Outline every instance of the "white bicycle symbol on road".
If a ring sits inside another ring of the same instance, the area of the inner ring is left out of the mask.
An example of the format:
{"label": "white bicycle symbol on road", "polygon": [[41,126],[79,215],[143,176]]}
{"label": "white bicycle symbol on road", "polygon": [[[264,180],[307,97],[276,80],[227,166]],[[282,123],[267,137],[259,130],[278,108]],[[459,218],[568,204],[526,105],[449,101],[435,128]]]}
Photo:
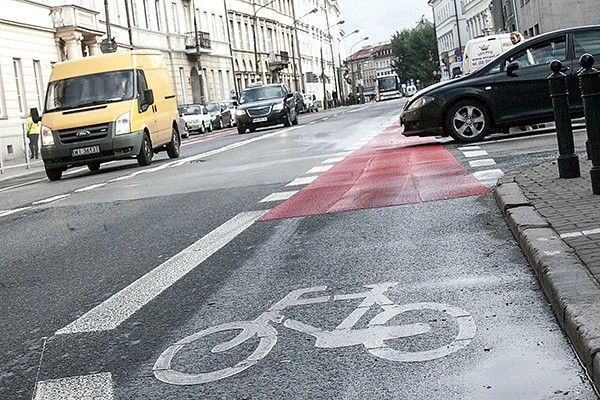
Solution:
{"label": "white bicycle symbol on road", "polygon": [[[155,377],[166,383],[178,385],[202,384],[226,378],[241,372],[257,363],[269,353],[277,342],[277,331],[271,324],[282,324],[286,327],[316,337],[315,348],[335,348],[358,345],[363,345],[368,352],[377,357],[391,361],[408,362],[429,361],[449,355],[467,346],[476,333],[476,326],[472,316],[460,308],[440,303],[416,303],[397,305],[382,293],[399,283],[390,282],[377,284],[365,285],[369,290],[365,292],[328,296],[302,298],[304,294],[326,291],[326,286],[305,288],[292,291],[253,321],[240,321],[225,323],[202,330],[183,339],[168,348],[160,355],[153,368]],[[211,353],[221,353],[232,349],[255,337],[258,347],[247,357],[233,366],[209,372],[195,373],[186,373],[175,370],[171,365],[174,358],[184,347],[210,335],[233,330],[241,332],[232,339],[213,347]],[[395,317],[408,311],[431,310],[445,314],[455,320],[458,327],[456,335],[449,343],[434,349],[410,352],[393,349],[386,344],[386,340],[401,338],[425,334],[431,330],[429,323],[413,323],[398,325],[383,325]],[[284,316],[281,312],[291,306],[325,303],[331,301],[358,299],[364,299],[358,307],[353,311],[333,331],[327,331]],[[352,329],[372,305],[379,305],[383,310],[369,321],[366,328]]]}

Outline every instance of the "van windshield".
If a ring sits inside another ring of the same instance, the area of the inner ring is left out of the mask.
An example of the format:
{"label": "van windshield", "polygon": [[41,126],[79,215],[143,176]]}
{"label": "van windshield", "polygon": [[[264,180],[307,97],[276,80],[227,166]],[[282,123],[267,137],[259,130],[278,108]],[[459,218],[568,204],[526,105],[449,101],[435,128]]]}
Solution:
{"label": "van windshield", "polygon": [[65,110],[120,101],[131,100],[134,96],[134,75],[132,70],[121,70],[73,77],[49,83],[45,105],[45,112]]}

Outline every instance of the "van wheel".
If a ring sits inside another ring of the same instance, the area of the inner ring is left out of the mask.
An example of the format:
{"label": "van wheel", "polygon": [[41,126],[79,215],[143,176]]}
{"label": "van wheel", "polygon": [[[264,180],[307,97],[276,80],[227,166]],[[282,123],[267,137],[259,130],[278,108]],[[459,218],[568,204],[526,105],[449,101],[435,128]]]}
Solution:
{"label": "van wheel", "polygon": [[93,172],[98,171],[100,168],[100,162],[92,162],[87,164],[88,169]]}
{"label": "van wheel", "polygon": [[468,143],[482,140],[490,131],[491,120],[489,110],[479,102],[474,100],[463,100],[452,106],[446,116],[446,129],[449,135],[458,142]]}
{"label": "van wheel", "polygon": [[46,168],[45,167],[45,171],[47,176],[50,181],[56,181],[61,179],[63,170],[62,169]]}
{"label": "van wheel", "polygon": [[137,155],[137,159],[139,166],[146,166],[150,165],[152,161],[153,151],[149,138],[147,133],[144,133],[140,150],[139,154]]}
{"label": "van wheel", "polygon": [[180,139],[177,130],[174,128],[172,128],[172,137],[171,141],[167,144],[167,148],[166,146],[168,156],[172,159],[174,158],[178,158],[180,154]]}

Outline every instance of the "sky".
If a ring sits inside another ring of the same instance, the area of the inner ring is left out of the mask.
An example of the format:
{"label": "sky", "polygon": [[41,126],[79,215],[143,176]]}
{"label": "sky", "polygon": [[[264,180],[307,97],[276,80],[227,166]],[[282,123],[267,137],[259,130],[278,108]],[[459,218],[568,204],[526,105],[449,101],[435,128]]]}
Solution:
{"label": "sky", "polygon": [[[346,56],[350,55],[350,49],[355,52],[365,45],[374,45],[383,41],[389,41],[394,33],[415,27],[423,15],[433,23],[432,10],[427,0],[340,0],[340,19],[345,21],[340,28],[347,34],[359,28],[360,32],[349,36],[341,42],[345,45]],[[368,35],[368,40],[355,44]]]}

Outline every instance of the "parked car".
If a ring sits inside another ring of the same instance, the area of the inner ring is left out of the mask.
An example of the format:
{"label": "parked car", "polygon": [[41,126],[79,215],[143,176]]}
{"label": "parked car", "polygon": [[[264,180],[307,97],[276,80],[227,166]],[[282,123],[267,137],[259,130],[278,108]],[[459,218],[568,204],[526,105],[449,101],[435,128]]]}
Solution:
{"label": "parked car", "polygon": [[317,99],[315,94],[311,93],[307,93],[303,94],[304,99],[305,109],[308,112],[316,112],[318,111],[317,102],[316,104]]}
{"label": "parked car", "polygon": [[236,112],[238,104],[236,100],[222,100],[221,102],[225,104],[226,106],[230,111],[232,123],[232,125],[237,125]]}
{"label": "parked car", "polygon": [[221,129],[225,127],[230,127],[233,125],[232,122],[231,112],[227,106],[222,102],[215,101],[207,103],[206,107],[210,113],[211,116],[212,126],[215,129]]}
{"label": "parked car", "polygon": [[253,133],[257,128],[271,126],[283,123],[284,127],[298,124],[298,116],[296,110],[294,96],[292,92],[285,84],[278,83],[276,84],[258,84],[247,88],[242,91],[237,112],[237,127],[239,135],[245,133],[248,128]]}
{"label": "parked car", "polygon": [[536,36],[518,44],[479,69],[464,77],[435,84],[418,92],[404,107],[400,115],[400,122],[404,127],[404,136],[450,136],[459,142],[475,142],[496,131],[506,131],[511,127],[530,125],[553,121],[554,116],[547,78],[551,72],[549,65],[552,60],[561,60],[568,81],[569,101],[572,118],[583,116],[583,107],[578,83],[579,57],[585,53],[590,53],[598,59],[600,52],[600,25],[559,30]]}
{"label": "parked car", "polygon": [[306,111],[306,107],[304,102],[304,98],[301,92],[293,92],[296,106],[296,110],[298,114]]}
{"label": "parked car", "polygon": [[185,121],[182,116],[181,118],[180,116],[178,123],[180,134],[181,138],[188,138],[190,135],[189,130]]}
{"label": "parked car", "polygon": [[204,133],[207,131],[212,132],[211,115],[205,106],[198,104],[190,104],[178,107],[179,114],[185,121],[189,132]]}

